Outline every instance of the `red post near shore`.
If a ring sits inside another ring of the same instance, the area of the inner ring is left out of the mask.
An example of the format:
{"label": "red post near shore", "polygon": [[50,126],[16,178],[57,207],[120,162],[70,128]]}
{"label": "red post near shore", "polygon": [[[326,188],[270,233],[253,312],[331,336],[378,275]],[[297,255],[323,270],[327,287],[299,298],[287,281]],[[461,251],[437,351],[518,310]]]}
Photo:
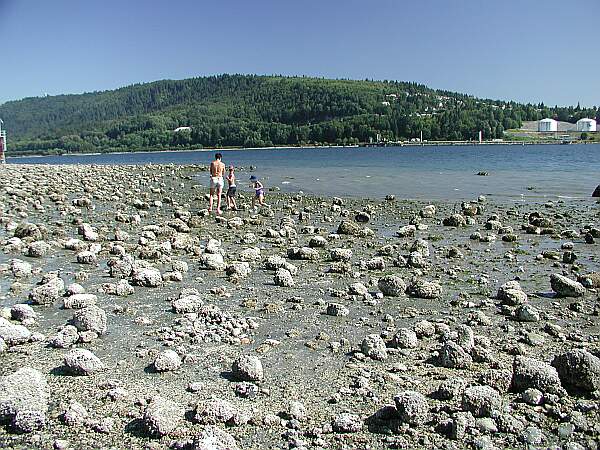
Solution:
{"label": "red post near shore", "polygon": [[3,121],[0,118],[0,164],[4,164],[6,161],[5,162],[6,141],[6,133],[2,128]]}

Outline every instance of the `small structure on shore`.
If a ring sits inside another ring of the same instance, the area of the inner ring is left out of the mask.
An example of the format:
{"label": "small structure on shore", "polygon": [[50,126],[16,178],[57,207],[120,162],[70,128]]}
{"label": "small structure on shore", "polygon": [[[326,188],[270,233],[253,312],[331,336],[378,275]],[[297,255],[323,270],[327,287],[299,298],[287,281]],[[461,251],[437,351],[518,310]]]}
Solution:
{"label": "small structure on shore", "polygon": [[577,131],[586,132],[596,132],[597,130],[597,124],[596,120],[587,118],[583,118],[579,120],[578,120],[576,125],[577,127]]}
{"label": "small structure on shore", "polygon": [[2,125],[5,123],[0,118],[0,164],[5,164],[6,160],[5,161],[6,143],[6,131],[2,129]]}
{"label": "small structure on shore", "polygon": [[558,128],[558,124],[556,120],[550,118],[546,118],[541,120],[538,122],[538,131],[541,132],[556,132]]}

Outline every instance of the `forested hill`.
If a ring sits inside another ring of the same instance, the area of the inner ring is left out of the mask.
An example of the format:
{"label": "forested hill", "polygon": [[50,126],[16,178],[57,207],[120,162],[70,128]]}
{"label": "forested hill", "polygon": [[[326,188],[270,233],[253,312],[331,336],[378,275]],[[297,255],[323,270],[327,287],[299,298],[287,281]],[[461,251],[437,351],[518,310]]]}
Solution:
{"label": "forested hill", "polygon": [[[467,95],[431,89],[415,83],[318,79],[314,78],[237,75],[222,75],[174,81],[169,80],[133,85],[115,90],[74,95],[65,95],[30,98],[0,104],[0,115],[9,134],[9,151],[21,153],[49,153],[167,149],[211,147],[254,147],[278,145],[323,144],[351,144],[375,139],[400,140],[418,137],[421,131],[426,140],[445,140],[474,139],[480,129],[486,139],[501,138],[505,129],[519,127],[522,121],[551,117],[561,120],[574,121],[582,117],[600,116],[600,110],[575,108],[549,108],[545,106],[479,99]],[[191,130],[173,131],[179,127],[191,127]]]}

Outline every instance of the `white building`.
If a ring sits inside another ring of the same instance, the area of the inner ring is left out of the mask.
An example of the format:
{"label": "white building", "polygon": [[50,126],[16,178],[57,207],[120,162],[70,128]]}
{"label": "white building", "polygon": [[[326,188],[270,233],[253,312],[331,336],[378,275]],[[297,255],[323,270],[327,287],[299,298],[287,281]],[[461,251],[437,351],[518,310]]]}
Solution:
{"label": "white building", "polygon": [[538,123],[538,131],[541,132],[556,132],[558,127],[558,124],[556,120],[548,118],[547,118],[540,120]]}
{"label": "white building", "polygon": [[187,126],[182,126],[184,127],[179,127],[174,130],[174,132],[191,131],[192,129],[191,127]]}
{"label": "white building", "polygon": [[597,122],[593,119],[585,118],[581,118],[583,119],[578,120],[576,126],[577,124],[577,131],[586,132],[596,132],[597,130]]}

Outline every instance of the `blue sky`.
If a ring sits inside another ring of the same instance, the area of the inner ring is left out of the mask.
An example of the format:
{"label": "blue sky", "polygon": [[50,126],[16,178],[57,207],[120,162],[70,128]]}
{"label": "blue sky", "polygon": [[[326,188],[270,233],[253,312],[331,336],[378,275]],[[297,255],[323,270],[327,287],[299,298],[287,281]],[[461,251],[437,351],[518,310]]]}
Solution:
{"label": "blue sky", "polygon": [[90,0],[0,0],[0,102],[23,97],[110,89],[134,83],[168,78],[175,79],[222,73],[245,73],[323,76],[328,78],[389,79],[420,82],[434,88],[457,91],[481,97],[564,105],[600,105],[599,73],[600,0],[544,1],[522,0],[425,0],[417,1],[389,0],[220,0],[216,1]]}

